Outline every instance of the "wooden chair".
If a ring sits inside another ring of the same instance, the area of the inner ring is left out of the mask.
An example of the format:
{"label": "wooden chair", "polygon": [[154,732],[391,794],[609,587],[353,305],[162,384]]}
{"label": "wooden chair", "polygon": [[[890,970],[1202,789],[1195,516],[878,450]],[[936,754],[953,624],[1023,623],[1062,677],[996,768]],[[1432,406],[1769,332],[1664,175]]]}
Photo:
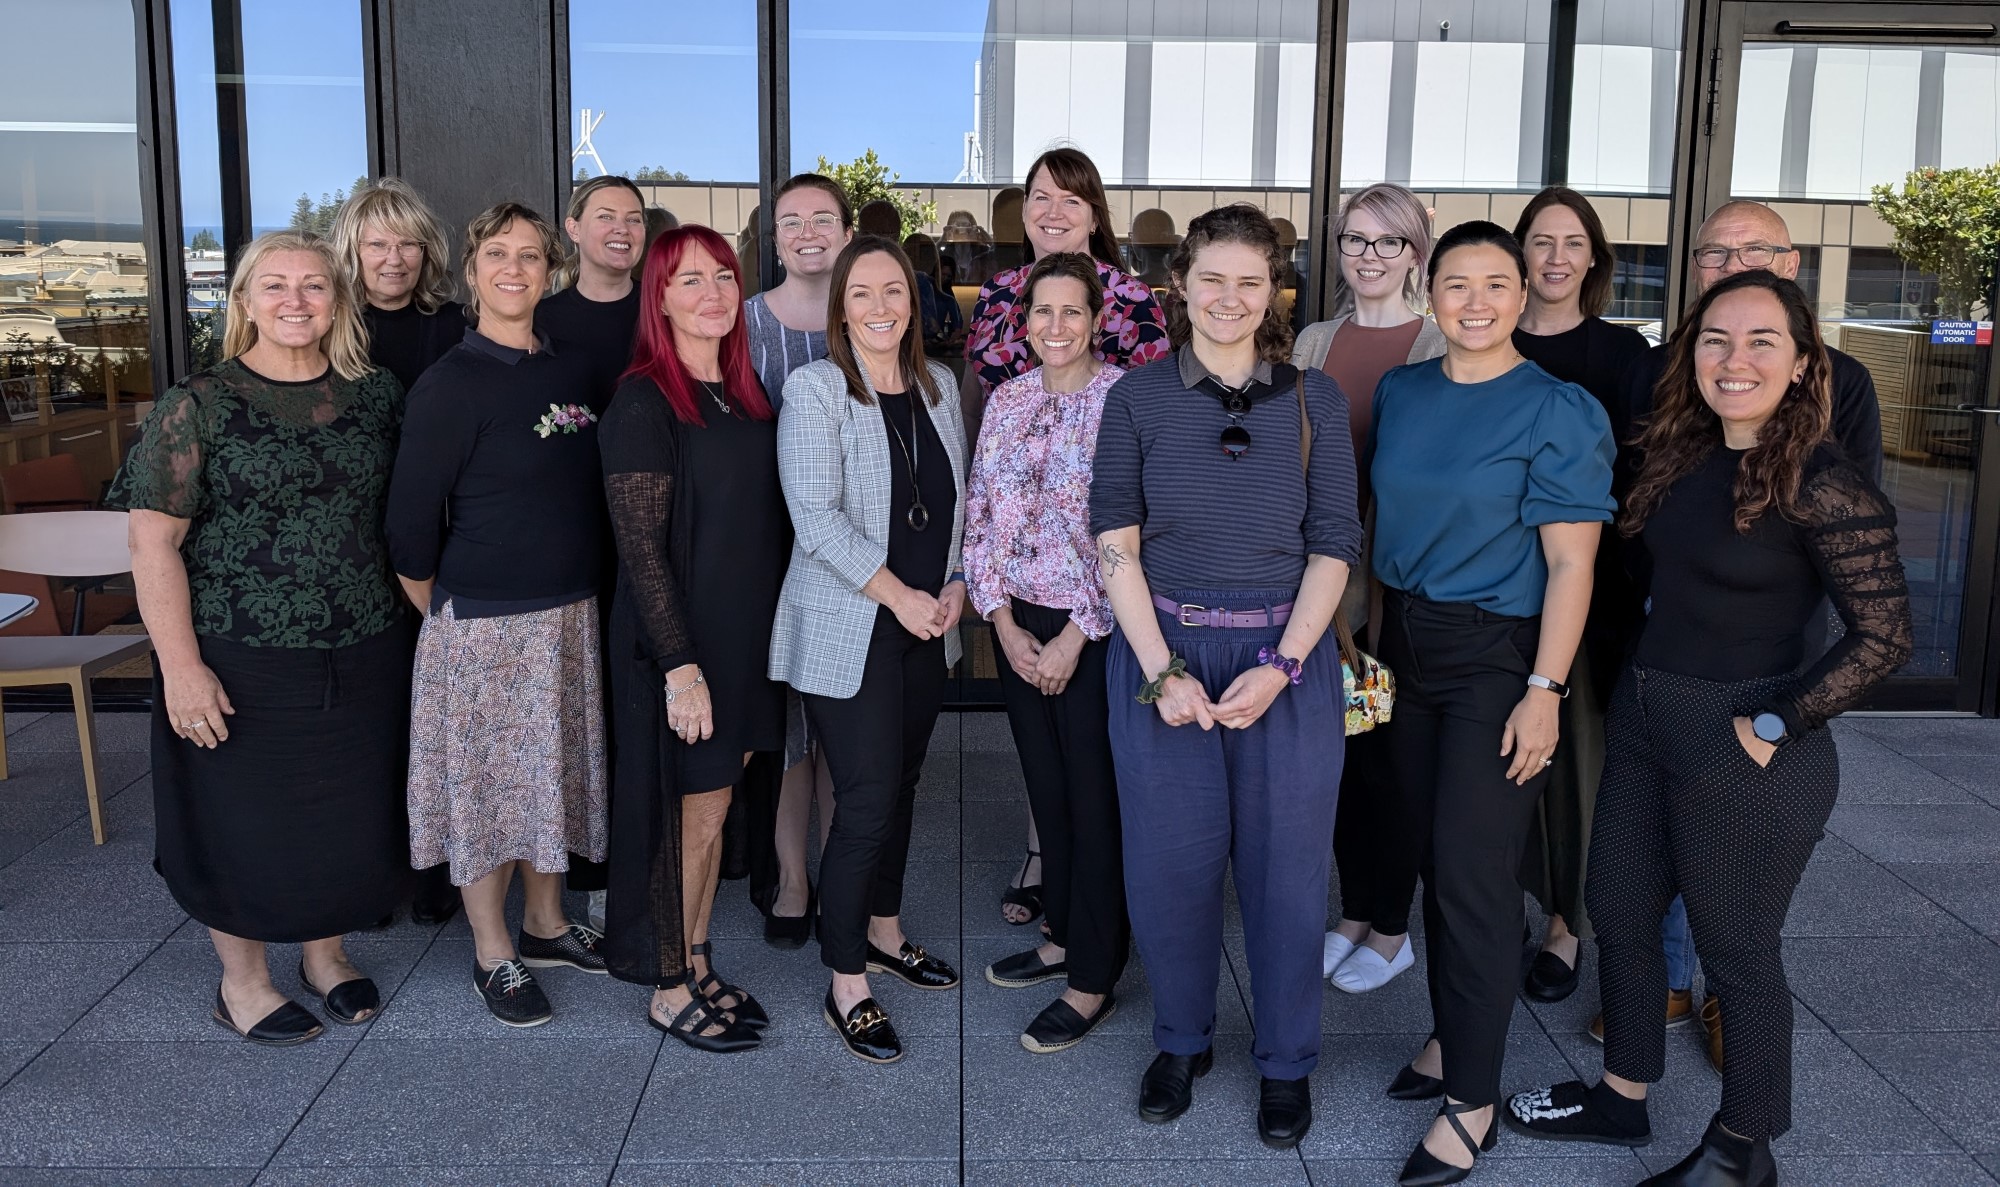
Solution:
{"label": "wooden chair", "polygon": [[[144,634],[108,636],[0,637],[0,688],[66,684],[71,690],[94,842],[103,845],[105,836],[99,785],[90,681],[99,672],[151,652],[150,638]],[[0,515],[0,567],[22,573],[59,577],[94,576],[127,572],[131,567],[125,512],[59,511],[36,514]],[[0,708],[0,780],[7,777],[4,724],[4,708]]]}

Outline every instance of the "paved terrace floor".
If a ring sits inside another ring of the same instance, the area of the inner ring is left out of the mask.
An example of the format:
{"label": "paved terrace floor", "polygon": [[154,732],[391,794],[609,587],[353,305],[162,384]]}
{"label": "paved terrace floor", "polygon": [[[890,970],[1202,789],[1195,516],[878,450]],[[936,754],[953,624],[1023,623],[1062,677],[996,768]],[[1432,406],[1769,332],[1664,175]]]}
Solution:
{"label": "paved terrace floor", "polygon": [[[1387,988],[1359,998],[1327,991],[1315,1129],[1296,1152],[1273,1153],[1256,1142],[1246,971],[1236,926],[1220,974],[1217,1062],[1188,1114],[1168,1127],[1141,1124],[1134,1109],[1137,1077],[1151,1056],[1149,999],[1136,960],[1108,1029],[1064,1055],[1029,1055],[1016,1037],[1050,990],[997,991],[978,972],[1030,936],[999,921],[995,899],[1019,857],[1025,796],[1000,716],[943,717],[919,797],[906,926],[968,973],[962,992],[881,991],[909,1048],[896,1067],[867,1067],[842,1052],[818,1015],[825,975],[812,948],[783,954],[766,947],[741,883],[724,884],[716,926],[721,969],[759,995],[776,1020],[761,1051],[736,1057],[696,1054],[645,1026],[642,989],[559,969],[544,978],[558,1015],[544,1028],[512,1032],[488,1018],[469,984],[472,945],[464,921],[357,935],[350,950],[388,996],[380,1019],[291,1050],[262,1050],[232,1039],[207,1016],[218,969],[202,930],[182,915],[148,864],[153,838],[143,716],[100,716],[111,843],[91,846],[69,717],[8,717],[12,778],[0,785],[0,1184],[542,1184],[901,1183],[1388,1184],[1432,1109],[1385,1100],[1381,1089],[1430,1028],[1421,964]],[[1796,999],[1797,1128],[1778,1147],[1788,1184],[1991,1184],[2000,1179],[2000,722],[1877,718],[1840,723],[1843,794],[1786,927],[1786,952]],[[1692,1148],[1719,1095],[1692,1027],[1671,1035],[1668,1082],[1654,1099],[1655,1145],[1639,1154],[1537,1144],[1507,1133],[1472,1181],[1481,1185],[1630,1184]],[[1505,1080],[1512,1089],[1598,1071],[1600,1051],[1585,1034],[1598,994],[1590,975],[1568,1002],[1516,1008]],[[293,992],[296,950],[275,949],[278,985]]]}

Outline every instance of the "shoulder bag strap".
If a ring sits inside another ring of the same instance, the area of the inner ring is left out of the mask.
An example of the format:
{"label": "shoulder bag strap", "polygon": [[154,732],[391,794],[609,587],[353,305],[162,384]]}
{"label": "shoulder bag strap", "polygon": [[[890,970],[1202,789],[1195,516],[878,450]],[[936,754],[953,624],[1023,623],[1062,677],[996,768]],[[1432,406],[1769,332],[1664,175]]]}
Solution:
{"label": "shoulder bag strap", "polygon": [[[1304,386],[1304,369],[1300,368],[1297,373],[1295,392],[1299,408],[1301,469],[1309,481],[1310,465],[1310,453],[1313,431],[1305,399]],[[1362,669],[1359,651],[1345,616],[1336,607],[1332,624],[1340,656],[1350,670],[1359,673]]]}

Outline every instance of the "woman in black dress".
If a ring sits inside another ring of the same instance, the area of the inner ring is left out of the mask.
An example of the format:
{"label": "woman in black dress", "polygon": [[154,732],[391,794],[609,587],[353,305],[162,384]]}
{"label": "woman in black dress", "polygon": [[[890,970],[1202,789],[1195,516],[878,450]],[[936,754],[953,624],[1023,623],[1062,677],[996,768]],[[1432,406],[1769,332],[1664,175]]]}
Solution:
{"label": "woman in black dress", "polygon": [[792,538],[778,477],[775,418],[750,363],[734,254],[719,234],[689,225],[663,233],[645,269],[633,362],[600,426],[600,445],[620,569],[609,634],[615,729],[606,948],[612,974],[654,988],[648,1021],[698,1050],[733,1051],[754,1048],[767,1017],[751,995],[720,980],[711,968],[707,935],[731,790],[753,752],[783,749],[785,693],[767,677],[771,626]]}

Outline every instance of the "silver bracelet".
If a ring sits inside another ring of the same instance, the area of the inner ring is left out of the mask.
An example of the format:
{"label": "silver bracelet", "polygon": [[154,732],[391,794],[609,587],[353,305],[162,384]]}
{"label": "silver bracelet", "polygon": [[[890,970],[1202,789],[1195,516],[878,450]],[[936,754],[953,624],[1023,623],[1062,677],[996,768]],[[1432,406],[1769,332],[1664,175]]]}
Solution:
{"label": "silver bracelet", "polygon": [[663,682],[665,701],[667,705],[673,704],[677,697],[685,694],[695,688],[701,686],[705,683],[705,677],[699,673],[691,683],[677,690],[671,684],[671,680],[663,675]]}

